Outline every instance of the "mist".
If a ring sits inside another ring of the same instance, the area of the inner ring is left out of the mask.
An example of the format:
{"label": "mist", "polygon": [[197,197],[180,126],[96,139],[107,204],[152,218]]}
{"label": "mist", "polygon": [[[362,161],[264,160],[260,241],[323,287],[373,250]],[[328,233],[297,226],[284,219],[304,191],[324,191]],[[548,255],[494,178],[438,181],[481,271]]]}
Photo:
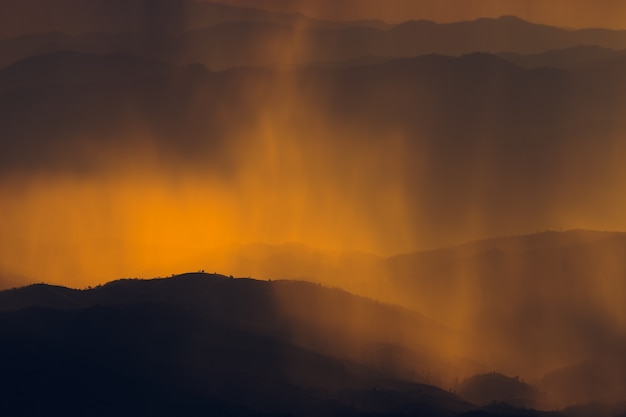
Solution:
{"label": "mist", "polygon": [[[567,16],[556,19],[561,8],[532,2],[473,2],[445,13],[441,5],[398,2],[398,9],[363,1],[359,9],[350,2],[224,2],[165,1],[116,3],[64,1],[74,12],[42,23],[40,13],[58,13],[48,7],[31,11],[13,5],[12,14],[24,16],[24,26],[6,25],[0,35],[0,212],[0,287],[4,289],[40,282],[78,288],[94,287],[119,278],[167,277],[188,270],[277,281],[268,286],[273,310],[285,320],[289,343],[343,361],[354,360],[392,377],[467,393],[486,381],[471,376],[493,372],[516,378],[526,396],[519,405],[551,410],[586,402],[620,402],[626,394],[626,318],[625,250],[626,170],[621,157],[626,151],[626,78],[624,74],[626,37],[617,18],[620,5],[605,9],[575,2]],[[438,21],[399,22],[400,17]],[[310,282],[294,287],[291,279]]]}
{"label": "mist", "polygon": [[[465,242],[479,238],[537,232],[551,228],[613,230],[624,228],[622,186],[625,171],[620,163],[623,104],[619,92],[625,82],[620,75],[606,80],[604,71],[564,72],[520,69],[500,59],[478,55],[459,58],[429,57],[347,69],[268,70],[246,69],[217,73],[193,67],[167,69],[156,73],[150,68],[147,80],[129,85],[139,74],[128,73],[111,87],[108,73],[79,84],[49,81],[58,90],[35,107],[11,108],[5,123],[15,134],[4,140],[3,217],[6,221],[4,270],[28,276],[42,271],[58,283],[67,275],[92,276],[91,280],[158,272],[165,275],[183,258],[189,268],[193,259],[201,270],[201,257],[213,249],[233,244],[298,242],[321,250],[365,252],[385,256]],[[49,262],[81,265],[85,259],[117,260],[120,268],[83,266],[68,272],[41,259],[24,270],[23,256],[41,251],[36,246],[54,245],[57,251]],[[60,53],[44,58],[53,64],[87,60],[126,67],[126,56],[95,57]],[[140,253],[164,263],[159,266],[131,265]],[[590,87],[600,76],[605,85]]]}

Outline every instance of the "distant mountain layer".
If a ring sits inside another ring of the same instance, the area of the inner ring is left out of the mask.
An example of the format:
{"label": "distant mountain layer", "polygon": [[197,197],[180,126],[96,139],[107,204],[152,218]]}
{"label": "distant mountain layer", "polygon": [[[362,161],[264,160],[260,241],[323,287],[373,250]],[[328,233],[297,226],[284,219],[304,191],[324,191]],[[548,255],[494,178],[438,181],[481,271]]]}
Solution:
{"label": "distant mountain layer", "polygon": [[604,48],[594,45],[587,45],[548,51],[538,54],[525,55],[517,53],[500,53],[497,55],[511,62],[518,66],[525,68],[539,68],[546,67],[568,69],[589,69],[607,64],[612,61],[616,61],[620,58],[626,57],[626,50],[616,50],[608,48]]}
{"label": "distant mountain layer", "polygon": [[[44,21],[57,22],[56,26],[45,27],[39,26],[0,40],[0,68],[32,55],[65,50],[90,53],[126,52],[182,65],[199,62],[215,70],[239,66],[299,66],[319,62],[336,62],[356,60],[371,56],[390,57],[405,57],[429,54],[461,55],[475,52],[524,54],[538,54],[559,49],[594,46],[618,50],[626,49],[626,31],[614,31],[597,29],[569,30],[534,24],[512,17],[443,24],[426,21],[412,21],[393,26],[385,25],[379,22],[360,21],[339,23],[314,20],[298,15],[281,15],[250,9],[242,9],[202,2],[189,2],[179,13],[167,12],[168,7],[178,8],[184,2],[162,0],[154,3],[155,13],[141,13],[140,1],[123,2],[118,9],[106,2],[108,12],[89,14],[103,21],[78,30],[71,22],[63,23],[66,19],[73,19],[71,14],[63,14],[63,18]],[[54,13],[49,7],[29,8],[2,14],[11,21],[25,21],[14,18],[32,11]],[[25,7],[21,3],[9,2],[8,9]],[[138,9],[125,14],[118,11],[129,7]],[[586,58],[563,58],[571,62],[582,61]],[[83,25],[90,19],[77,19],[76,24]],[[117,21],[122,15],[127,20]],[[166,6],[171,3],[179,6]]]}
{"label": "distant mountain layer", "polygon": [[[117,281],[92,290],[80,291],[39,285],[0,293],[0,349],[2,357],[11,358],[0,365],[3,376],[1,386],[5,396],[0,408],[4,414],[84,415],[86,409],[92,415],[207,415],[320,415],[368,416],[373,415],[403,416],[407,415],[450,416],[463,415],[476,407],[432,386],[416,384],[393,373],[389,365],[394,356],[385,355],[386,367],[379,369],[355,355],[359,350],[351,350],[352,360],[316,350],[313,341],[346,336],[344,342],[357,343],[354,326],[345,327],[345,315],[359,309],[366,333],[371,326],[396,327],[398,319],[407,320],[407,313],[338,291],[298,282],[262,282],[201,274],[188,274],[170,279],[143,281]],[[316,309],[298,308],[289,312],[280,310],[280,295],[294,303],[316,301]],[[321,329],[318,315],[324,311],[331,313]],[[522,415],[538,416],[544,414],[525,410]],[[481,415],[498,415],[483,410]]]}

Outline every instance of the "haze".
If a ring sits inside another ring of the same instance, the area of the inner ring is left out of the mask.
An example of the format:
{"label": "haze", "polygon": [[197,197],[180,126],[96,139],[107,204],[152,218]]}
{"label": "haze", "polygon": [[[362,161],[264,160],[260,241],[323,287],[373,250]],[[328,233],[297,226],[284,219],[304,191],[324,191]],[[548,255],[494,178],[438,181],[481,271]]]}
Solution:
{"label": "haze", "polygon": [[[298,279],[340,288],[385,305],[305,284],[266,284],[276,311],[308,326],[290,324],[291,343],[346,360],[373,361],[383,344],[403,353],[389,359],[389,369],[397,377],[418,358],[428,364],[415,379],[447,389],[476,373],[497,371],[527,380],[546,396],[532,394],[526,404],[550,410],[583,401],[619,402],[626,398],[625,332],[626,214],[626,30],[626,7],[622,1],[529,0],[423,1],[225,1],[218,3],[185,0],[0,0],[0,58],[0,288],[43,282],[85,289],[122,277],[162,277],[187,271],[203,271],[268,280]],[[603,382],[595,387],[587,368],[591,367]],[[395,325],[374,318],[379,313]]]}

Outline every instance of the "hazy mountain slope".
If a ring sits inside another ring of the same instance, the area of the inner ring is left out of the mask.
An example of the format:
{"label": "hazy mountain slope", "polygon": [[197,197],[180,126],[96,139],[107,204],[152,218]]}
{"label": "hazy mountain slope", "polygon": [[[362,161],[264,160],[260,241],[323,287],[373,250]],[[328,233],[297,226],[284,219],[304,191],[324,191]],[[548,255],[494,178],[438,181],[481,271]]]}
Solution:
{"label": "hazy mountain slope", "polygon": [[[626,246],[624,234],[595,232],[553,232],[516,238],[490,240],[457,247],[391,258],[388,262],[390,282],[397,288],[404,305],[410,305],[449,324],[454,322],[476,335],[476,348],[491,358],[491,365],[508,373],[538,376],[553,369],[590,359],[606,361],[621,379],[626,373],[620,352],[626,347],[626,330],[621,299],[626,295],[624,283]],[[622,390],[615,377],[597,368],[597,375],[618,391]],[[452,309],[443,306],[442,299],[459,307]],[[556,390],[553,385],[551,392],[568,392],[568,387]],[[578,383],[591,383],[589,379],[581,376]],[[569,401],[579,397],[570,390]]]}
{"label": "hazy mountain slope", "polygon": [[[626,410],[626,404],[624,404],[624,398],[626,394],[626,377],[623,371],[626,367],[625,359],[619,355],[615,357],[601,357],[572,364],[566,367],[556,369],[544,376],[538,385],[541,390],[550,393],[556,404],[561,405],[567,405],[571,398],[577,398],[576,405],[594,404],[603,405],[608,408],[614,407],[619,410]],[[614,415],[619,414],[614,411]]]}
{"label": "hazy mountain slope", "polygon": [[[462,330],[464,336],[448,348],[483,363],[471,367],[469,361],[451,363],[457,374],[497,370],[508,375],[518,375],[536,385],[537,393],[517,398],[517,404],[557,407],[591,401],[613,403],[624,394],[626,375],[622,352],[626,347],[626,334],[622,298],[626,296],[623,278],[626,274],[626,241],[623,233],[581,231],[553,232],[489,239],[458,246],[382,259],[352,258],[353,264],[340,262],[341,256],[311,250],[302,246],[279,247],[265,246],[252,258],[248,271],[281,273],[280,262],[291,262],[281,270],[306,277],[314,263],[334,266],[312,270],[318,274],[310,279],[336,285],[340,282],[355,292],[399,303]],[[307,322],[307,312],[322,310],[329,314],[319,316],[325,324],[316,328],[323,333],[336,335],[337,328],[332,323],[350,303],[339,297],[336,304],[314,297],[306,297],[307,301],[296,302],[284,311]],[[318,349],[325,347],[307,336],[308,330],[302,330],[296,338]],[[370,315],[359,323],[367,322],[371,329],[385,327]],[[377,354],[399,357],[403,357],[402,350],[382,349]],[[376,312],[383,322],[403,323],[396,318]],[[288,294],[307,293],[310,287],[303,284],[299,289],[291,288]],[[349,332],[348,340],[363,340],[363,332]],[[398,333],[385,332],[386,337],[397,340]],[[387,361],[389,369],[396,367]],[[347,325],[352,321],[339,321]],[[252,250],[244,248],[244,254]]]}

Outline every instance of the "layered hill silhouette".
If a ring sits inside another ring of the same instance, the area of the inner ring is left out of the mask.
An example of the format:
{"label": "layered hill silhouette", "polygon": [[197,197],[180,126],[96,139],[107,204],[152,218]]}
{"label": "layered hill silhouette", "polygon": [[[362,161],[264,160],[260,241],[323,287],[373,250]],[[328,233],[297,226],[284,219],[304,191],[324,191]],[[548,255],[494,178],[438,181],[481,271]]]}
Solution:
{"label": "layered hill silhouette", "polygon": [[[489,404],[502,401],[512,406],[554,409],[576,405],[570,413],[619,410],[626,386],[626,370],[622,355],[626,340],[620,321],[625,242],[623,233],[571,231],[492,239],[449,248],[386,258],[349,254],[337,256],[293,245],[287,248],[264,246],[256,255],[246,272],[272,273],[276,276],[309,272],[309,279],[347,287],[353,291],[399,303],[402,307],[383,304],[311,283],[288,281],[265,282],[203,274],[187,274],[170,279],[117,281],[87,291],[41,285],[0,292],[3,334],[10,342],[52,337],[59,331],[80,334],[104,314],[101,331],[112,331],[108,319],[124,322],[145,321],[175,320],[177,329],[187,320],[195,322],[194,335],[206,326],[238,354],[245,354],[253,343],[262,343],[264,355],[274,350],[274,362],[258,371],[256,362],[247,362],[240,376],[246,381],[265,371],[310,394],[339,401],[325,404],[331,409],[354,395],[366,402],[354,403],[359,410],[390,410],[402,403],[455,411],[444,415],[452,415],[464,409],[440,391],[421,390],[425,382],[454,392],[489,413],[513,415],[517,412]],[[372,393],[383,386],[389,396],[375,406],[370,402]],[[114,344],[121,335],[105,333],[101,338],[91,334],[88,338]],[[215,398],[232,402],[230,393],[219,391]],[[181,337],[193,345],[196,336],[175,334],[171,338]],[[207,365],[207,373],[227,371]],[[281,270],[279,259],[293,262]],[[252,398],[249,408],[262,407]],[[607,288],[608,293],[599,293],[592,288]],[[310,269],[311,265],[325,265],[329,268]],[[526,382],[505,375],[520,375]],[[350,277],[341,282],[340,274]]]}
{"label": "layered hill silhouette", "polygon": [[[393,302],[418,311],[453,328],[460,328],[472,335],[475,345],[470,355],[491,369],[498,369],[510,375],[521,375],[536,381],[559,368],[572,369],[569,377],[556,379],[563,382],[569,379],[574,386],[568,388],[564,386],[560,398],[602,400],[602,395],[618,397],[624,385],[620,382],[626,370],[620,355],[626,341],[622,319],[623,313],[620,300],[624,291],[622,278],[625,272],[626,238],[623,233],[580,231],[550,232],[485,240],[452,247],[384,258],[362,254],[335,254],[292,245],[235,248],[235,255],[219,252],[220,257],[234,256],[236,262],[220,267],[240,267],[239,272],[273,278],[291,275],[346,288],[353,292]],[[611,388],[596,383],[598,391],[588,390],[589,397],[583,397],[582,393],[585,381],[591,381],[577,364],[582,363],[602,363],[597,369],[598,375],[603,373],[600,369],[614,369],[603,379]],[[219,259],[208,254],[206,258],[219,265]],[[574,369],[581,369],[577,377],[573,378]]]}
{"label": "layered hill silhouette", "polygon": [[[519,375],[533,388],[521,396],[525,384],[511,379],[511,392],[494,374],[487,373],[485,385],[503,388],[503,392],[480,390],[482,379],[471,380],[465,388],[473,402],[486,403],[505,400],[520,405],[550,407],[596,403],[616,404],[624,394],[626,370],[622,355],[626,340],[622,317],[623,277],[625,272],[626,240],[623,233],[580,231],[550,232],[485,240],[452,247],[385,258],[360,254],[340,254],[314,250],[302,245],[240,247],[206,256],[205,260],[219,268],[237,268],[238,273],[272,278],[292,276],[344,287],[355,293],[402,305],[444,324],[457,339],[453,345],[467,360],[452,365],[458,375],[470,376],[496,370],[510,376]],[[233,258],[233,263],[220,263],[220,259]],[[448,379],[448,385],[458,386],[458,382]],[[475,393],[480,391],[482,400],[478,401]]]}
{"label": "layered hill silhouette", "polygon": [[[183,415],[337,415],[410,415],[449,416],[464,415],[477,407],[433,386],[419,384],[359,357],[357,345],[364,349],[368,343],[357,333],[399,326],[401,321],[414,321],[412,332],[420,334],[424,322],[412,313],[352,296],[344,292],[301,282],[264,282],[197,273],[156,280],[124,280],[83,291],[40,285],[0,292],[0,351],[7,360],[2,363],[4,400],[1,406],[4,413],[34,415],[44,411],[50,415],[107,415],[114,413],[121,415],[169,415],[173,412]],[[350,360],[325,351],[312,341],[319,341],[350,343]],[[360,328],[348,323],[351,314],[356,314],[366,323]],[[280,310],[281,300],[300,305]],[[325,322],[319,318],[324,310],[329,314]],[[523,415],[543,415],[537,412],[525,411]],[[499,415],[483,410],[481,415]]]}
{"label": "layered hill silhouette", "polygon": [[582,45],[569,48],[548,51],[538,54],[531,54],[527,55],[516,53],[501,53],[497,55],[523,68],[539,68],[546,67],[568,69],[587,69],[602,65],[624,56],[626,51],[600,47],[596,45]]}
{"label": "layered hill silhouette", "polygon": [[[532,409],[561,410],[566,416],[623,416],[626,409],[626,234],[583,230],[515,235],[523,231],[562,226],[625,230],[623,187],[626,171],[620,155],[626,154],[626,31],[558,28],[531,23],[512,16],[442,24],[424,20],[392,24],[374,20],[337,22],[197,0],[0,0],[0,287],[49,278],[96,283],[125,269],[163,271],[160,257],[252,279],[199,272],[151,280],[124,279],[84,290],[40,284],[0,292],[0,415],[363,416],[558,416]],[[278,242],[302,239],[307,243],[213,246],[232,240]],[[475,242],[476,236],[511,236]]]}
{"label": "layered hill silhouette", "polygon": [[[592,46],[620,51],[626,48],[626,32],[597,29],[570,30],[530,23],[512,16],[463,22],[441,24],[423,20],[391,25],[375,21],[334,22],[311,19],[299,14],[284,14],[191,0],[164,0],[115,2],[63,0],[69,5],[58,2],[53,6],[31,4],[40,2],[32,0],[4,6],[9,10],[4,16],[22,15],[19,27],[13,27],[14,20],[3,23],[4,35],[0,39],[0,68],[33,55],[68,50],[76,52],[105,54],[117,52],[126,52],[157,60],[183,65],[199,62],[214,70],[221,70],[237,66],[300,66],[318,62],[341,62],[359,60],[372,56],[385,57],[406,57],[430,54],[460,55],[477,52],[492,53],[509,53],[511,59],[528,65],[543,62],[559,65],[583,62],[598,55],[580,50],[573,58],[565,56],[555,62],[556,57],[521,58],[516,55],[542,54],[548,51]],[[43,21],[37,13],[47,13],[49,18]],[[60,12],[70,7],[73,13]],[[55,20],[49,16],[59,14]]]}

